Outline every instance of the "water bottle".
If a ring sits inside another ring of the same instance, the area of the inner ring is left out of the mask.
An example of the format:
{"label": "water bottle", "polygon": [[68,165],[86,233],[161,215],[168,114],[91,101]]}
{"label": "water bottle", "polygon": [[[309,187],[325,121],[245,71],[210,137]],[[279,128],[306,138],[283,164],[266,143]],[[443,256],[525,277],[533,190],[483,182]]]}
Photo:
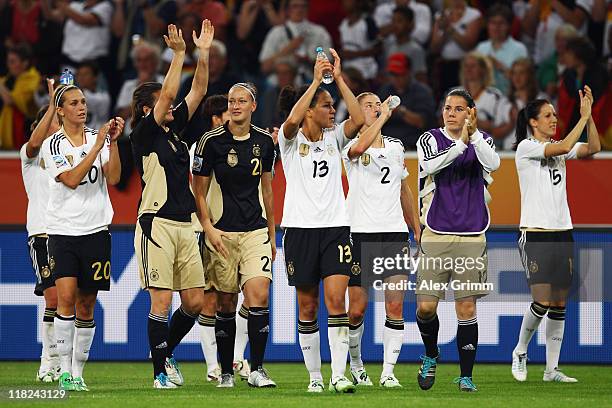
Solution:
{"label": "water bottle", "polygon": [[394,110],[396,108],[400,105],[401,101],[400,97],[395,95],[392,95],[388,101],[388,106],[390,110]]}
{"label": "water bottle", "polygon": [[67,69],[64,69],[64,71],[61,75],[59,80],[60,84],[65,85],[74,85],[74,77],[72,73]]}
{"label": "water bottle", "polygon": [[[323,83],[328,84],[332,83],[334,80],[332,72],[328,70],[323,72],[323,76],[322,81]],[[328,61],[328,59],[322,47],[317,47],[316,50],[316,59],[319,60],[323,60]]]}

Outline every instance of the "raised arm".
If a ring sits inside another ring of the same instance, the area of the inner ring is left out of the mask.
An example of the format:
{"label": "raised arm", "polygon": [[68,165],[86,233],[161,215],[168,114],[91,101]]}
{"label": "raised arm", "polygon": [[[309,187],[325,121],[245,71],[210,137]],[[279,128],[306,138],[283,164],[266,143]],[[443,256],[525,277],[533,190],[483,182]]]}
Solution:
{"label": "raised arm", "polygon": [[310,85],[304,94],[300,97],[291,110],[287,118],[283,124],[283,131],[284,137],[290,140],[296,136],[302,122],[316,92],[322,80],[322,76],[324,71],[328,70],[332,71],[333,67],[329,61],[322,60],[318,60],[315,62],[313,79]]}
{"label": "raised arm", "polygon": [[200,36],[196,36],[195,30],[192,34],[194,42],[199,51],[198,61],[192,83],[191,89],[185,98],[187,104],[190,120],[199,105],[207,91],[209,72],[209,68],[208,63],[210,46],[214,37],[214,28],[209,20],[207,19],[203,21]]}
{"label": "raised arm", "polygon": [[49,95],[49,105],[45,113],[33,131],[31,136],[26,145],[26,154],[28,158],[34,158],[39,152],[43,142],[48,136],[49,129],[54,117],[56,111],[54,103],[54,79],[50,78],[46,78]]}
{"label": "raised arm", "polygon": [[[599,134],[594,121],[593,117],[591,112],[587,125],[587,144],[581,144],[578,149],[577,153],[577,157],[580,159],[586,158],[592,156],[592,155],[601,151],[601,144]],[[594,100],[591,89],[585,85],[585,93],[586,97],[590,100],[592,106]]]}
{"label": "raised arm", "polygon": [[474,147],[477,158],[485,170],[490,173],[498,169],[500,165],[500,158],[496,151],[493,138],[485,139],[483,134],[477,129],[477,109],[475,108],[468,108],[469,116],[467,129],[470,135],[470,142]]}
{"label": "raised arm", "polygon": [[155,120],[158,125],[163,124],[164,118],[170,107],[174,101],[180,85],[180,80],[182,68],[185,56],[186,45],[182,36],[182,30],[178,29],[174,24],[168,25],[168,36],[164,35],[164,39],[168,47],[173,50],[173,57],[169,68],[162,85],[159,98],[153,110]]}
{"label": "raised arm", "polygon": [[375,122],[364,131],[357,140],[350,148],[348,152],[348,156],[351,161],[359,157],[369,148],[376,138],[384,125],[389,119],[391,116],[391,111],[388,104],[391,95],[381,105],[380,116],[375,121]]}
{"label": "raised arm", "polygon": [[[580,119],[570,133],[559,143],[547,143],[545,147],[544,154],[545,157],[550,157],[568,154],[572,149],[579,139],[585,127],[591,116],[591,101],[583,91],[579,89],[580,103]],[[586,93],[586,86],[585,91]]]}
{"label": "raised arm", "polygon": [[345,123],[344,128],[345,136],[350,139],[354,138],[359,130],[363,125],[365,121],[363,113],[355,96],[344,80],[342,74],[340,57],[336,51],[332,48],[329,49],[334,59],[333,72],[334,79],[347,108],[350,117]]}

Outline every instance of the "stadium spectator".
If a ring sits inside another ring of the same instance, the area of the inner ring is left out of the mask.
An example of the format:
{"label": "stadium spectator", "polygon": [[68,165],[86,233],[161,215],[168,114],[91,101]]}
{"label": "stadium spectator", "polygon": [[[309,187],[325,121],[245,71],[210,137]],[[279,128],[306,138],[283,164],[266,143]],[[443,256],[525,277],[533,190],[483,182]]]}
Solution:
{"label": "stadium spectator", "polygon": [[497,147],[500,148],[504,145],[504,141],[510,134],[515,124],[511,121],[511,112],[512,106],[505,95],[498,89],[492,86],[493,76],[493,72],[491,64],[487,57],[477,52],[471,52],[465,56],[462,62],[460,72],[462,86],[473,96],[477,109],[479,128],[489,133],[493,138]]}
{"label": "stadium spectator", "polygon": [[[527,58],[522,58],[515,61],[510,69],[510,89],[508,98],[512,106],[510,114],[511,122],[515,125],[518,118],[518,112],[525,107],[528,102],[537,99],[546,99],[547,95],[538,89],[534,65],[531,59]],[[503,144],[503,150],[512,150],[515,143],[514,137],[516,128],[510,132],[509,137],[505,138]]]}
{"label": "stadium spectator", "polygon": [[[345,82],[354,95],[358,95],[366,91],[371,88],[363,76],[360,71],[354,68],[346,68],[348,69],[343,69],[342,76]],[[346,119],[348,119],[348,110],[345,101],[340,98],[337,102],[335,109],[336,109],[335,119],[337,123],[340,123]]]}
{"label": "stadium spectator", "polygon": [[332,39],[332,43],[335,46],[340,44],[340,36],[338,28],[341,22],[344,18],[346,16],[341,1],[317,0],[308,0],[308,20],[316,24],[323,26],[325,30],[329,33]]}
{"label": "stadium spectator", "polygon": [[[197,65],[199,51],[196,46],[192,37],[191,33],[194,32],[202,20],[200,18],[196,13],[182,13],[178,20],[178,27],[183,36],[186,46],[185,59],[184,61],[181,79],[183,81],[188,77],[194,73]],[[162,53],[161,57],[162,65],[161,72],[167,72],[171,63],[173,56],[173,50],[167,47]]]}
{"label": "stadium spectator", "polygon": [[411,8],[403,6],[399,6],[394,9],[391,22],[391,30],[390,35],[386,37],[383,44],[385,50],[384,55],[386,61],[392,54],[403,53],[411,60],[411,71],[415,79],[427,84],[428,82],[427,74],[426,55],[424,50],[421,45],[414,40],[411,35],[414,25],[414,13]]}
{"label": "stadium spectator", "polygon": [[[546,99],[531,100],[520,113],[517,127],[515,160],[521,193],[521,205],[519,250],[533,301],[523,317],[517,344],[512,354],[512,374],[515,379],[522,382],[527,379],[527,354],[529,342],[546,314],[546,366],[543,377],[544,382],[576,383],[576,379],[568,376],[558,369],[559,359],[563,341],[566,315],[566,303],[573,281],[575,247],[572,232],[573,227],[567,200],[566,181],[566,161],[570,159],[586,159],[601,150],[599,136],[592,113],[593,96],[589,87],[578,90],[580,101],[580,118],[573,129],[559,143],[551,143],[557,122],[554,107]],[[577,143],[585,127],[588,134],[588,143]]]}
{"label": "stadium spectator", "polygon": [[564,56],[567,48],[567,42],[571,39],[579,36],[577,30],[570,24],[563,24],[557,28],[555,35],[555,48],[553,54],[537,66],[537,76],[539,87],[547,94],[549,99],[554,100],[557,98],[559,78],[565,70]]}
{"label": "stadium spectator", "polygon": [[[455,89],[448,94],[444,102],[443,115],[444,127],[432,129],[422,135],[417,144],[419,168],[419,196],[421,200],[421,222],[425,226],[421,235],[421,246],[426,257],[425,262],[420,264],[416,282],[424,282],[428,285],[417,284],[417,323],[425,348],[425,355],[421,355],[422,363],[417,376],[420,389],[427,390],[434,386],[437,364],[440,354],[438,343],[439,320],[437,312],[439,301],[445,299],[445,291],[434,288],[436,283],[457,282],[487,282],[487,249],[485,233],[490,223],[490,215],[487,205],[487,186],[490,182],[490,173],[499,168],[500,160],[490,136],[478,129],[474,100],[465,89]],[[457,318],[456,344],[459,357],[460,375],[454,382],[458,384],[460,391],[472,392],[477,391],[472,374],[478,346],[477,300],[491,292],[484,287],[454,290],[455,311]],[[436,261],[444,256],[453,259],[482,260],[475,267],[459,272],[457,268],[442,266]]]}
{"label": "stadium spectator", "polygon": [[486,25],[488,36],[488,40],[479,43],[476,48],[476,51],[484,55],[488,56],[494,67],[494,78],[493,85],[505,94],[509,92],[509,70],[515,60],[529,56],[527,49],[522,43],[517,41],[510,36],[510,30],[514,16],[510,7],[498,3],[490,7],[487,13],[487,20]]}
{"label": "stadium spectator", "polygon": [[398,53],[390,56],[387,62],[387,70],[389,77],[389,84],[381,86],[378,93],[383,100],[392,94],[401,97],[401,105],[394,110],[391,119],[387,122],[381,131],[386,135],[399,139],[407,150],[415,149],[417,138],[432,124],[435,107],[435,103],[431,91],[427,86],[412,78],[410,59],[405,54]]}
{"label": "stadium spectator", "polygon": [[123,129],[124,120],[117,117],[104,124],[98,132],[85,126],[88,108],[84,94],[75,85],[64,85],[56,89],[53,100],[61,127],[59,131],[44,141],[41,149],[47,172],[49,185],[49,195],[46,216],[46,231],[48,235],[48,256],[58,295],[58,304],[54,325],[61,370],[58,389],[68,391],[90,391],[83,378],[83,370],[89,356],[95,333],[94,313],[98,291],[110,291],[111,277],[111,238],[108,228],[114,214],[108,191],[107,183],[113,185],[120,181],[121,165],[116,142]]}
{"label": "stadium spectator", "polygon": [[[566,133],[576,125],[581,117],[580,101],[578,97],[578,90],[586,85],[592,90],[592,117],[598,129],[602,132],[602,136],[607,134],[609,128],[612,124],[612,88],[606,68],[599,62],[593,44],[587,39],[583,37],[576,37],[568,41],[564,59],[566,66],[560,81],[558,105],[558,136]],[[586,141],[588,135],[584,132],[579,140]],[[610,145],[608,140],[606,147]]]}
{"label": "stadium spectator", "polygon": [[226,38],[226,31],[230,20],[229,18],[230,14],[223,2],[215,0],[186,0],[180,9],[180,14],[187,13],[198,15],[199,19],[196,24],[205,19],[209,19],[215,28],[215,32],[216,38],[224,41]]}
{"label": "stadium spectator", "polygon": [[395,0],[378,5],[375,10],[374,17],[375,21],[381,32],[381,36],[387,36],[393,32],[392,21],[394,10],[399,7],[408,7],[413,11],[415,24],[411,31],[407,33],[410,37],[416,41],[422,46],[426,46],[429,42],[432,29],[432,16],[431,11],[428,5],[415,0]]}
{"label": "stadium spectator", "polygon": [[128,75],[121,80],[129,78],[133,70],[130,57],[133,47],[143,40],[159,45],[161,44],[161,36],[166,31],[168,24],[176,24],[178,8],[177,2],[173,0],[114,0],[114,11],[112,16],[111,27],[112,34],[117,40],[117,53],[116,57],[117,69]]}
{"label": "stadium spectator", "polygon": [[94,129],[98,129],[102,126],[109,115],[111,100],[109,93],[99,87],[98,80],[98,75],[99,71],[95,62],[82,62],[76,72],[76,83],[81,89],[87,101],[88,107],[88,114],[86,122],[86,126]]}
{"label": "stadium spectator", "polygon": [[308,0],[288,0],[287,7],[287,20],[285,24],[273,27],[268,33],[264,41],[259,57],[261,72],[267,76],[270,83],[275,83],[276,79],[273,75],[273,69],[276,64],[284,60],[294,64],[298,67],[298,74],[304,81],[308,81],[311,76],[311,67],[316,55],[314,51],[319,46],[326,50],[331,47],[331,38],[328,32],[321,26],[307,20],[308,10]]}
{"label": "stadium spectator", "polygon": [[339,28],[340,36],[340,49],[339,53],[344,62],[345,68],[355,68],[360,70],[365,79],[370,81],[374,79],[378,72],[378,65],[375,58],[383,50],[378,39],[378,29],[373,19],[368,14],[368,9],[367,0],[343,0],[343,7],[347,15],[342,21]]}
{"label": "stadium spectator", "polygon": [[433,82],[435,95],[440,96],[450,88],[458,85],[460,81],[459,70],[462,58],[476,46],[482,23],[482,19],[480,11],[467,5],[466,0],[450,0],[442,11],[437,13],[432,31],[431,50],[432,54],[440,56],[435,60]]}
{"label": "stadium spectator", "polygon": [[285,23],[283,1],[277,0],[237,0],[235,6],[234,11],[236,23],[235,35],[236,39],[234,42],[228,42],[233,54],[229,56],[231,64],[241,68],[243,74],[249,80],[257,83],[262,80],[259,63],[259,56],[263,44],[267,34],[272,27],[278,25]]}
{"label": "stadium spectator", "polygon": [[533,58],[536,65],[540,64],[553,54],[555,47],[555,37],[557,29],[564,23],[570,23],[582,34],[586,34],[586,24],[579,25],[573,16],[576,9],[576,3],[557,0],[534,0],[530,2],[523,18],[523,29],[526,34],[535,40]]}
{"label": "stadium spectator", "polygon": [[9,71],[6,76],[0,78],[0,149],[19,149],[25,142],[29,127],[37,112],[37,108],[34,102],[34,95],[41,80],[40,74],[32,64],[32,56],[30,48],[25,44],[13,47],[8,50],[6,63]]}
{"label": "stadium spectator", "polygon": [[281,112],[278,108],[278,98],[282,89],[287,86],[296,86],[297,70],[295,66],[288,62],[280,62],[275,67],[275,74],[278,81],[278,85],[269,86],[264,93],[261,103],[260,109],[262,110],[261,120],[262,126],[272,129],[281,125],[285,118],[281,116]]}
{"label": "stadium spectator", "polygon": [[9,32],[8,38],[4,45],[9,46],[13,46],[18,44],[25,43],[32,47],[40,40],[40,36],[39,23],[42,16],[41,4],[39,0],[15,0],[9,2],[2,12],[8,15],[2,19],[2,23],[9,24],[1,30]]}

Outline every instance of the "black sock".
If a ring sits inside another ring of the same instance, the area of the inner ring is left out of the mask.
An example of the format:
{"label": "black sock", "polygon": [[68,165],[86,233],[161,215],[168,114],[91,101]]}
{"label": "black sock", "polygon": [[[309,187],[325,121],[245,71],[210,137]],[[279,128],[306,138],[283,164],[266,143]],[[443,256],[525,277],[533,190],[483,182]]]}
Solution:
{"label": "black sock", "polygon": [[236,312],[231,312],[227,313],[221,312],[217,312],[216,317],[215,330],[219,359],[221,364],[222,374],[233,374],[233,363],[234,347],[236,331]]}
{"label": "black sock", "polygon": [[269,307],[252,307],[249,309],[248,324],[248,335],[250,347],[251,362],[251,366],[254,371],[262,367],[269,333]]}
{"label": "black sock", "polygon": [[168,329],[167,316],[160,316],[149,313],[148,322],[148,332],[149,342],[154,371],[153,374],[154,378],[161,373],[165,373],[165,359],[167,356],[167,351],[168,345],[167,341],[168,337]]}
{"label": "black sock", "polygon": [[461,372],[461,377],[471,377],[478,345],[478,327],[477,318],[476,317],[466,320],[458,320],[457,336],[456,337],[457,345],[459,356]]}
{"label": "black sock", "polygon": [[420,317],[417,312],[417,324],[419,328],[420,332],[426,351],[426,356],[434,358],[438,356],[438,344],[439,320],[437,314],[432,317],[428,319],[424,319]]}
{"label": "black sock", "polygon": [[181,305],[174,313],[173,313],[169,328],[168,339],[168,350],[167,348],[168,357],[171,357],[175,348],[189,331],[191,330],[196,320],[197,316],[192,316],[185,312]]}

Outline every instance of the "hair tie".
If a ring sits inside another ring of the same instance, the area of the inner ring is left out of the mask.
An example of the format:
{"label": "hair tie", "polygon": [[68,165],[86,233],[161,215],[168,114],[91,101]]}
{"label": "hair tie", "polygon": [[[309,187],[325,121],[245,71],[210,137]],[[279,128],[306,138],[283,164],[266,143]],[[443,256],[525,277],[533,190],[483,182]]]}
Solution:
{"label": "hair tie", "polygon": [[54,104],[55,108],[61,107],[60,106],[60,102],[61,98],[66,91],[73,89],[78,89],[78,87],[74,85],[67,85],[57,89],[54,96]]}
{"label": "hair tie", "polygon": [[240,82],[242,83],[237,83],[233,85],[230,89],[230,91],[236,87],[240,87],[246,89],[252,97],[253,101],[256,101],[256,99],[255,95],[251,89],[250,85],[246,83],[244,83]]}

